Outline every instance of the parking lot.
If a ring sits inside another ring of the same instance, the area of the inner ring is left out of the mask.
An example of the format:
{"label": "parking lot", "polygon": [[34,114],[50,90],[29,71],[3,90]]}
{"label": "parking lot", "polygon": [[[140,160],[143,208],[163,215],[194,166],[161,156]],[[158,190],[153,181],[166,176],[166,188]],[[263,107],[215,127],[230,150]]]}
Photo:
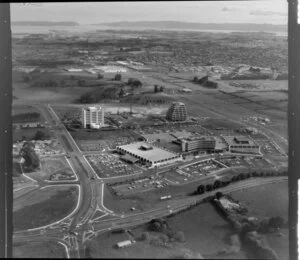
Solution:
{"label": "parking lot", "polygon": [[99,177],[105,178],[112,177],[116,177],[125,175],[136,174],[140,173],[143,171],[141,169],[134,165],[128,164],[120,160],[118,156],[114,154],[108,153],[99,153],[101,154],[93,155],[87,155],[86,158],[97,173]]}
{"label": "parking lot", "polygon": [[234,167],[239,166],[253,168],[264,168],[272,166],[266,159],[259,157],[239,157],[231,156],[233,157],[222,158],[218,158],[216,161],[220,162],[229,167]]}
{"label": "parking lot", "polygon": [[172,184],[180,184],[186,182],[192,181],[198,179],[199,177],[206,176],[211,173],[224,168],[227,168],[216,161],[211,159],[205,161],[193,163],[183,167],[179,167],[176,171],[171,171],[166,174],[165,175],[165,179]]}
{"label": "parking lot", "polygon": [[141,129],[140,130],[136,130],[137,133],[142,135],[147,134],[151,134],[165,132],[171,132],[184,131],[184,130],[192,133],[196,133],[203,134],[203,135],[208,134],[209,131],[205,128],[198,124],[167,124],[167,125],[151,127],[150,126],[146,127],[141,127]]}
{"label": "parking lot", "polygon": [[170,185],[165,179],[160,176],[150,176],[152,177],[148,177],[133,181],[132,182],[118,185],[114,185],[112,188],[115,190],[118,195],[128,195],[133,193],[149,191],[150,190],[162,188],[167,186]]}

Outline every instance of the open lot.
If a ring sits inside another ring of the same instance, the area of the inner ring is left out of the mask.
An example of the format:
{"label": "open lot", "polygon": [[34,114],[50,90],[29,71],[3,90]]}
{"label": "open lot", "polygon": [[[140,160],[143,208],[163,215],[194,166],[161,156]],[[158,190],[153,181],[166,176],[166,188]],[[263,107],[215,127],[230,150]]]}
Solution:
{"label": "open lot", "polygon": [[45,258],[65,258],[66,256],[65,250],[63,246],[55,242],[15,242],[13,245],[13,258]]}
{"label": "open lot", "polygon": [[30,128],[26,129],[17,129],[13,130],[13,142],[25,140],[32,140],[34,137],[37,131],[39,131],[43,132],[46,136],[50,136],[49,130],[45,128]]}
{"label": "open lot", "polygon": [[260,219],[267,217],[282,216],[286,221],[288,218],[288,182],[281,182],[274,184],[270,184],[232,193],[233,198],[237,200],[243,204],[247,207],[249,211],[249,215],[255,216]]}
{"label": "open lot", "polygon": [[77,132],[70,132],[73,137],[78,144],[81,150],[86,151],[101,151],[104,149],[113,149],[117,146],[127,144],[138,140],[139,136],[132,131],[128,130],[108,130],[110,131],[102,130],[98,130],[91,131],[85,130],[81,130]]}
{"label": "open lot", "polygon": [[26,174],[33,179],[38,180],[49,180],[53,181],[62,180],[74,180],[77,178],[76,177],[67,161],[65,157],[57,158],[53,158],[49,157],[51,158],[45,158],[41,160],[41,170],[30,173]]}
{"label": "open lot", "polygon": [[35,228],[53,223],[61,219],[69,214],[75,207],[77,203],[78,197],[78,187],[69,185],[70,186],[55,186],[53,187],[49,186],[43,189],[40,189],[33,192],[25,195],[19,198],[14,201],[13,210],[13,225],[15,231],[20,230]]}
{"label": "open lot", "polygon": [[[288,181],[256,187],[249,189],[240,191],[232,192],[231,196],[247,207],[248,211],[248,215],[256,217],[261,220],[266,217],[273,217],[280,216],[286,220],[287,222],[288,218]],[[281,235],[274,233],[266,234],[265,236],[270,246],[271,246],[278,256],[278,259],[282,259],[286,260],[289,259],[288,243],[288,229],[284,228],[280,230]]]}

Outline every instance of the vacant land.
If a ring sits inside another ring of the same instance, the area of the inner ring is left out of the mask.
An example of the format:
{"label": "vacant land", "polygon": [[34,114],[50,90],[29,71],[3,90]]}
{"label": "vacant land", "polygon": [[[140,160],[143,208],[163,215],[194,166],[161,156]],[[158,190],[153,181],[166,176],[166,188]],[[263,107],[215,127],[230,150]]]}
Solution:
{"label": "vacant land", "polygon": [[[245,254],[241,251],[235,254],[219,255],[219,251],[230,246],[228,237],[231,232],[230,227],[224,219],[218,215],[213,206],[207,203],[196,206],[196,207],[190,210],[178,214],[167,219],[168,224],[174,233],[180,231],[184,234],[184,242],[168,242],[162,246],[155,243],[164,233],[149,230],[147,224],[132,229],[129,235],[125,233],[108,232],[99,236],[87,244],[91,252],[91,256],[107,258],[176,258],[184,258],[188,256],[196,258],[206,257],[210,259],[215,258],[236,259],[245,258]],[[117,249],[116,245],[118,242],[133,238],[137,241],[134,245],[121,249]],[[152,239],[144,241],[140,240],[142,233],[148,233]],[[102,247],[97,246],[101,240]]]}
{"label": "vacant land", "polygon": [[[246,206],[249,211],[248,215],[256,217],[260,219],[267,217],[275,217],[280,216],[286,220],[287,222],[288,218],[288,182],[282,182],[274,184],[270,184],[232,193],[232,197],[237,200],[241,203]],[[281,235],[277,233],[272,233],[265,235],[268,242],[278,256],[278,259],[283,259],[285,260],[289,259],[288,244],[288,229],[284,228],[285,229],[280,230]]]}
{"label": "vacant land", "polygon": [[51,158],[45,158],[41,160],[41,170],[26,174],[30,177],[36,180],[53,180],[51,181],[58,180],[74,180],[76,177],[69,165],[64,157],[60,158],[53,158],[49,157]]}
{"label": "vacant land", "polygon": [[49,130],[45,128],[29,128],[27,129],[17,129],[13,130],[13,142],[25,140],[33,140],[37,131],[39,131],[43,132],[45,136],[50,136]]}
{"label": "vacant land", "polygon": [[13,258],[64,258],[66,257],[65,250],[62,245],[52,242],[15,242],[13,245]]}
{"label": "vacant land", "polygon": [[61,219],[69,214],[75,207],[77,203],[78,197],[78,189],[76,186],[72,186],[64,186],[46,187],[46,188],[37,190],[22,197],[14,201],[13,210],[13,219],[14,231],[19,230],[35,228],[53,223]]}
{"label": "vacant land", "polygon": [[241,191],[233,192],[232,194],[233,198],[239,201],[247,207],[249,211],[249,214],[259,218],[269,217],[280,216],[287,220],[288,216],[288,182],[279,182],[281,183],[271,184],[265,185],[245,190]]}

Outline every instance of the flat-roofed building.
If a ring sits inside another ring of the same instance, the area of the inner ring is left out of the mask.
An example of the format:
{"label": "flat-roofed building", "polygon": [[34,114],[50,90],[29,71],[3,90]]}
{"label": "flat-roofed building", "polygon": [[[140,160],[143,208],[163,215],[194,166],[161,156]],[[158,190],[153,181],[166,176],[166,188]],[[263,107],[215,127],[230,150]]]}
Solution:
{"label": "flat-roofed building", "polygon": [[182,152],[193,152],[202,151],[213,152],[215,149],[216,143],[216,139],[215,141],[214,137],[208,136],[193,136],[183,139],[181,139],[181,144]]}
{"label": "flat-roofed building", "polygon": [[91,128],[98,129],[104,126],[104,109],[100,107],[90,107],[86,108],[83,108],[82,111],[82,124],[84,128]]}
{"label": "flat-roofed building", "polygon": [[256,144],[253,140],[244,136],[222,136],[227,146],[227,148],[230,152],[235,153],[243,153],[260,154],[260,146]]}
{"label": "flat-roofed building", "polygon": [[130,240],[127,240],[119,242],[118,241],[117,246],[118,248],[122,248],[132,245],[132,241]]}
{"label": "flat-roofed building", "polygon": [[182,159],[181,155],[179,155],[170,151],[166,150],[145,142],[136,142],[134,143],[133,143],[116,147],[116,149],[120,152],[124,154],[128,154],[138,159],[142,163],[147,165],[150,167],[160,166],[182,160]]}
{"label": "flat-roofed building", "polygon": [[166,114],[166,119],[170,121],[185,121],[187,117],[187,113],[186,108],[184,103],[180,102],[173,102],[169,108]]}

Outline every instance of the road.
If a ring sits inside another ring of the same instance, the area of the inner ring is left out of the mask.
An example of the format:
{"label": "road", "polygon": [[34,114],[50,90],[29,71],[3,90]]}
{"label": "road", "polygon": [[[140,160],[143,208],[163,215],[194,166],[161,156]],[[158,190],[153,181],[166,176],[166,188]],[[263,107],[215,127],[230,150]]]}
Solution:
{"label": "road", "polygon": [[[103,201],[104,185],[112,181],[109,179],[103,179],[99,178],[84,157],[84,153],[80,150],[72,137],[60,120],[50,105],[40,104],[35,104],[47,122],[55,138],[57,138],[63,148],[68,155],[68,159],[71,166],[78,177],[76,182],[67,181],[51,183],[47,182],[39,182],[38,185],[44,187],[48,185],[73,184],[78,184],[80,188],[80,194],[78,207],[71,215],[62,221],[47,226],[29,230],[19,231],[14,233],[14,242],[42,241],[47,240],[61,242],[66,250],[66,255],[72,258],[80,258],[80,251],[83,247],[85,242],[102,232],[117,228],[134,226],[141,223],[144,223],[154,218],[165,216],[194,204],[211,195],[216,191],[196,196],[186,196],[175,198],[169,202],[169,208],[155,208],[149,211],[133,214],[123,215],[119,215],[108,209],[104,206]],[[233,184],[218,190],[224,193],[279,181],[283,181],[287,177],[271,177],[267,178],[255,178]],[[92,220],[93,216],[96,211],[100,211],[106,216],[111,216],[111,219],[102,219]],[[167,167],[160,171],[168,170],[173,167]]]}

